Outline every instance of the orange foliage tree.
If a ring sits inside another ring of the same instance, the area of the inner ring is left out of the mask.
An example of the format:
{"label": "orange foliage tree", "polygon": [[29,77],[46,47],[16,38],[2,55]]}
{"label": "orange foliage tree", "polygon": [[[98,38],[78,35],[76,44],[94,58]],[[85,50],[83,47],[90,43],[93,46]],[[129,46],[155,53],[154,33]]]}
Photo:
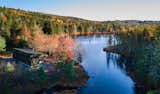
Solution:
{"label": "orange foliage tree", "polygon": [[77,51],[75,51],[75,47],[77,47],[77,41],[72,38],[68,35],[46,35],[41,32],[37,32],[34,36],[33,40],[31,41],[32,45],[31,45],[35,50],[47,53],[51,56],[55,58],[57,59],[55,60],[68,60],[72,58],[76,55]]}
{"label": "orange foliage tree", "polygon": [[58,58],[59,56],[59,58],[64,60],[72,58],[74,56],[74,52],[73,49],[75,41],[69,36],[67,35],[63,36],[59,36],[58,39],[58,47],[56,49],[56,54]]}
{"label": "orange foliage tree", "polygon": [[25,24],[23,32],[24,38],[26,41],[30,41],[32,37],[31,34],[31,32],[26,26]]}
{"label": "orange foliage tree", "polygon": [[7,17],[6,16],[2,14],[1,16],[3,24],[5,21],[6,23]]}

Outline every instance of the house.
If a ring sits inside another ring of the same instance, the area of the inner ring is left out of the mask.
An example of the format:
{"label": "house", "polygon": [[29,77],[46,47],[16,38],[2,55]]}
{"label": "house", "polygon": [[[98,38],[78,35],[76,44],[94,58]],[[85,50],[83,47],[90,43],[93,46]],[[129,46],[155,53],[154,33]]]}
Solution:
{"label": "house", "polygon": [[39,64],[40,61],[45,57],[47,57],[47,55],[43,53],[35,51],[32,49],[28,48],[26,49],[14,48],[13,51],[13,57],[15,60],[24,62],[26,64],[30,65],[34,65]]}

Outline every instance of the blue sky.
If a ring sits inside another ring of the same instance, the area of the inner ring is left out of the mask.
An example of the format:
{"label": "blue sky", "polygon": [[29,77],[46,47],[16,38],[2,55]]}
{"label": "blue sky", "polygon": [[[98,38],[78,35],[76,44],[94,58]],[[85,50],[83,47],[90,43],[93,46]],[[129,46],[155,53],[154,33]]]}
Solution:
{"label": "blue sky", "polygon": [[59,15],[66,16],[71,16],[78,17],[91,20],[96,20],[100,21],[107,20],[160,20],[160,0],[0,0],[0,6],[4,6],[12,8],[18,8],[26,10],[42,12],[46,13]]}

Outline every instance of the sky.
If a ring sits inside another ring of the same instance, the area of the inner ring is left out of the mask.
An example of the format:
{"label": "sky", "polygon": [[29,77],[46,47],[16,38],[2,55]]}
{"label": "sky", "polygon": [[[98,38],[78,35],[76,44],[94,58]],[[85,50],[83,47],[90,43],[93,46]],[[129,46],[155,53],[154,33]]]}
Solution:
{"label": "sky", "polygon": [[0,0],[0,6],[4,6],[6,7],[20,9],[38,12],[40,12],[57,15],[66,16],[70,16],[82,18],[90,20],[102,21],[115,20],[159,20],[160,22],[160,0]]}

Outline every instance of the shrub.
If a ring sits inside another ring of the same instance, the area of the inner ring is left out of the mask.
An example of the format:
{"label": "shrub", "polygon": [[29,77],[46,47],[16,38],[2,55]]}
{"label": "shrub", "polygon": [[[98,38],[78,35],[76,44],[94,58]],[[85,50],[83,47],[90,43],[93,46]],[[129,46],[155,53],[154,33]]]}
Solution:
{"label": "shrub", "polygon": [[15,69],[14,65],[10,63],[7,63],[6,70],[8,72],[13,72]]}
{"label": "shrub", "polygon": [[56,69],[57,67],[58,72],[62,73],[64,75],[60,75],[67,78],[66,79],[70,81],[74,80],[75,76],[75,73],[73,61],[67,61],[65,62],[58,62],[56,65]]}
{"label": "shrub", "polygon": [[5,39],[4,38],[0,36],[0,52],[5,51],[6,43]]}

